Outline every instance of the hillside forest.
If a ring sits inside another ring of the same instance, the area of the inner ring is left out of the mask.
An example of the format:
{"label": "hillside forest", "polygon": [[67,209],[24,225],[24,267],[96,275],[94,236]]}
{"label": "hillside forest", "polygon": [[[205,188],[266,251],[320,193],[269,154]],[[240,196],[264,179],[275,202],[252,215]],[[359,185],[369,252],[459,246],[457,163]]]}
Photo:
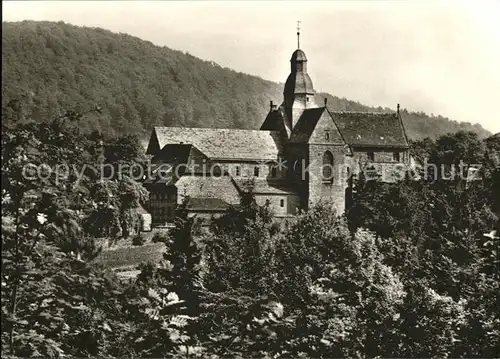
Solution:
{"label": "hillside forest", "polygon": [[[23,122],[28,119],[39,121],[61,115],[68,108],[83,112],[89,110],[84,106],[101,106],[105,116],[90,115],[81,120],[80,127],[88,132],[94,129],[109,135],[135,134],[144,140],[155,126],[211,127],[226,128],[258,129],[268,112],[270,99],[278,104],[282,99],[283,84],[269,81],[222,67],[211,61],[202,60],[187,53],[153,45],[149,42],[126,34],[119,34],[98,28],[79,27],[61,22],[46,22],[25,21],[12,23],[2,22],[2,110],[13,113],[5,121]],[[433,139],[450,132],[474,131],[483,139],[491,134],[476,123],[478,119],[471,118],[469,123],[461,123],[436,115],[407,111],[402,103],[401,115],[409,138],[417,140],[429,137]],[[361,111],[393,111],[382,107],[374,108],[326,93],[319,93],[317,102],[321,104],[326,96],[330,110]]]}

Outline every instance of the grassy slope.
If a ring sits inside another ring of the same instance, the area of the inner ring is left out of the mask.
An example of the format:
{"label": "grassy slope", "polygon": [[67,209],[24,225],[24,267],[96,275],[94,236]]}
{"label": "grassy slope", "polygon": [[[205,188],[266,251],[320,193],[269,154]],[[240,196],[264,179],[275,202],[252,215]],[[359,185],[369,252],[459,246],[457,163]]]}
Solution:
{"label": "grassy slope", "polygon": [[96,261],[103,264],[105,266],[120,271],[135,268],[138,264],[143,263],[151,262],[155,263],[161,260],[164,252],[165,246],[163,243],[151,243],[141,246],[127,247],[123,247],[115,249],[104,250],[99,256]]}

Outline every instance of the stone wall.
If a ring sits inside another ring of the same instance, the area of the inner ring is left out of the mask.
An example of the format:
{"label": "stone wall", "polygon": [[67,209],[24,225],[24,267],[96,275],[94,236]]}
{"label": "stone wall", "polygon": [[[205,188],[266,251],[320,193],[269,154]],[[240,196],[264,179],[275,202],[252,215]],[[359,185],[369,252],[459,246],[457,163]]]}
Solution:
{"label": "stone wall", "polygon": [[257,204],[262,206],[266,204],[267,201],[269,201],[270,206],[273,210],[274,214],[278,217],[297,214],[298,210],[300,207],[300,199],[298,195],[292,194],[256,194],[255,197]]}
{"label": "stone wall", "polygon": [[[362,161],[369,161],[368,154],[370,152],[372,152],[374,156],[374,162],[395,163],[408,163],[409,159],[408,150],[402,149],[387,149],[372,147],[374,148],[354,148],[353,151],[354,159]],[[395,152],[399,152],[399,162],[395,160],[393,156]]]}
{"label": "stone wall", "polygon": [[[346,158],[345,150],[343,145],[339,146],[324,144],[311,144],[309,147],[309,156],[310,162],[309,166],[308,187],[309,191],[308,208],[322,202],[331,203],[339,215],[344,213],[345,207],[345,190],[347,186],[347,168],[349,164]],[[333,178],[330,180],[325,180],[323,176],[323,156],[327,150],[333,155]]]}
{"label": "stone wall", "polygon": [[[373,168],[375,173],[384,181],[389,182],[396,181],[400,175],[403,175],[404,171],[410,163],[410,158],[408,150],[400,149],[365,148],[364,148],[354,149],[353,158],[355,165],[356,171],[364,169]],[[374,161],[369,161],[368,152],[373,152],[374,157]],[[399,151],[399,162],[394,157],[394,153]],[[371,175],[370,171],[367,175]]]}
{"label": "stone wall", "polygon": [[292,183],[294,183],[299,192],[300,202],[300,208],[307,209],[309,194],[308,187],[308,178],[306,170],[309,164],[308,144],[289,144],[286,149],[286,178]]}
{"label": "stone wall", "polygon": [[[229,175],[236,179],[245,178],[258,178],[262,179],[269,178],[280,179],[285,177],[286,171],[278,166],[274,163],[262,162],[263,163],[251,162],[218,162],[223,169],[227,171]],[[274,177],[272,171],[272,167],[276,167],[276,174]],[[254,173],[256,167],[258,167],[258,176],[255,176],[255,171]]]}

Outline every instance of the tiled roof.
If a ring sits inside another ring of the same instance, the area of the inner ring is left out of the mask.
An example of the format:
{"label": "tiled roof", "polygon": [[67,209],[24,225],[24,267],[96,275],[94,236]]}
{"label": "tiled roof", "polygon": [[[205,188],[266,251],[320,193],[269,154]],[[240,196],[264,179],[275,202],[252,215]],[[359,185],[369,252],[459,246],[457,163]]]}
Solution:
{"label": "tiled roof", "polygon": [[269,160],[278,158],[278,154],[282,152],[279,131],[244,130],[228,129],[194,128],[166,127],[155,127],[152,138],[156,132],[159,148],[163,148],[166,144],[192,144],[204,154],[212,159],[229,159],[252,160]]}
{"label": "tiled roof", "polygon": [[264,130],[277,131],[283,128],[284,126],[284,120],[281,111],[276,109],[276,110],[271,111],[269,112],[260,128],[260,130]]}
{"label": "tiled roof", "polygon": [[187,209],[194,211],[223,211],[229,208],[229,204],[223,200],[219,198],[197,197],[189,197],[187,204]]}
{"label": "tiled roof", "polygon": [[161,151],[156,154],[155,160],[160,160],[164,162],[175,164],[176,163],[180,163],[187,164],[193,146],[190,144],[168,144],[162,148]]}
{"label": "tiled roof", "polygon": [[325,109],[323,106],[318,108],[307,109],[303,111],[303,112],[292,131],[290,142],[296,143],[300,142],[301,143],[308,141]]}
{"label": "tiled roof", "polygon": [[288,186],[285,181],[274,180],[258,179],[234,179],[235,184],[241,192],[246,192],[251,191],[256,194],[295,194],[298,193]]}
{"label": "tiled roof", "polygon": [[182,202],[182,197],[186,196],[210,198],[219,198],[224,200],[229,203],[233,204],[239,202],[238,192],[230,176],[207,176],[188,175],[180,177],[175,183],[178,191],[178,201]]}
{"label": "tiled roof", "polygon": [[356,112],[330,112],[340,131],[345,140],[349,145],[360,146],[384,146],[407,147],[408,143],[402,123],[399,117],[396,113],[378,113]]}

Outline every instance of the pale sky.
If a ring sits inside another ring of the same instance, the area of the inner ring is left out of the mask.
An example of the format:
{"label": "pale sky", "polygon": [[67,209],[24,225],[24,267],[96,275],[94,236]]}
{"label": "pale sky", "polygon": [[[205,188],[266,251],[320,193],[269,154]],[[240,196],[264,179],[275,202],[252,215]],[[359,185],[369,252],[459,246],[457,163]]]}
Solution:
{"label": "pale sky", "polygon": [[500,0],[442,1],[388,1],[256,1],[252,2],[200,1],[12,1],[2,1],[3,21],[39,20],[62,21],[78,25],[104,28],[116,32],[128,33],[153,43],[188,52],[203,59],[212,60],[223,66],[278,82],[284,82],[289,72],[289,59],[296,46],[296,21],[301,20],[301,47],[307,54],[309,71],[316,89],[369,105],[395,108],[398,102],[406,109],[442,115],[454,120],[476,123],[493,132],[500,132]]}

